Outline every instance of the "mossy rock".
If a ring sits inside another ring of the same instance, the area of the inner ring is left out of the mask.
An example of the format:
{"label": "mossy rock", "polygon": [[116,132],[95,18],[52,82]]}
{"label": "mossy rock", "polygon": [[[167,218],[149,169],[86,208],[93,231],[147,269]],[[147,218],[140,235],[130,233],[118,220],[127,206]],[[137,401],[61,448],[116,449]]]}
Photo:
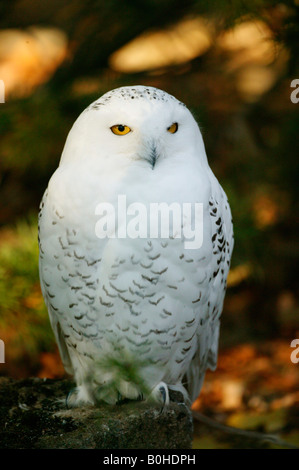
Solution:
{"label": "mossy rock", "polygon": [[193,431],[191,412],[186,405],[182,402],[180,394],[172,394],[170,405],[161,411],[161,407],[143,402],[131,402],[113,406],[103,404],[97,407],[89,406],[79,408],[67,409],[65,405],[65,397],[74,384],[68,380],[59,380],[32,378],[33,379],[18,380],[2,377],[0,381],[0,448],[13,448],[20,449],[29,448],[52,449],[56,448],[83,449],[91,448],[96,449],[187,449],[191,448]]}

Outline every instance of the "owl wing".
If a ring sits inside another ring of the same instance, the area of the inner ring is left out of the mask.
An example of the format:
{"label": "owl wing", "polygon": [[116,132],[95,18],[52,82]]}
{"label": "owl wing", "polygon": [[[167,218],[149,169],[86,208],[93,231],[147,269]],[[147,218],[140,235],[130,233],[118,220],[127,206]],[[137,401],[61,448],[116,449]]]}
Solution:
{"label": "owl wing", "polygon": [[210,176],[212,192],[209,201],[209,210],[211,229],[212,234],[211,239],[213,253],[210,270],[211,274],[208,282],[207,289],[209,290],[208,315],[207,320],[204,324],[199,326],[197,332],[197,348],[186,374],[187,389],[192,402],[197,398],[203,383],[206,369],[215,370],[217,364],[220,321],[226,289],[226,281],[229,270],[230,263],[233,246],[233,229],[232,218],[229,204],[225,193],[212,172]]}
{"label": "owl wing", "polygon": [[46,305],[49,315],[50,322],[57,342],[61,358],[66,371],[72,375],[74,371],[73,370],[71,359],[69,353],[58,317],[55,311],[55,307],[51,303],[51,295],[49,291],[50,285],[46,280],[43,274],[42,266],[45,253],[44,252],[43,247],[40,236],[41,227],[41,223],[43,218],[47,217],[44,210],[48,197],[48,190],[46,190],[44,194],[40,205],[39,212],[38,234],[39,252],[40,252],[39,259],[39,271],[40,283],[42,292]]}

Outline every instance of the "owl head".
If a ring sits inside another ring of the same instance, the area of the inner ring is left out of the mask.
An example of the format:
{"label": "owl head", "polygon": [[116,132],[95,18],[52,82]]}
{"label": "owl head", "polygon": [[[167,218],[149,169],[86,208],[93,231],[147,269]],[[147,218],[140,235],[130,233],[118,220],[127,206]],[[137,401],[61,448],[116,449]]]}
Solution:
{"label": "owl head", "polygon": [[116,168],[137,166],[146,171],[159,171],[163,166],[174,163],[186,163],[195,161],[204,165],[206,161],[205,151],[200,130],[191,113],[184,104],[171,95],[163,91],[152,87],[140,86],[128,86],[115,89],[107,93],[87,107],[75,122],[68,136],[61,160],[61,164],[68,163],[90,165],[95,172],[107,167]]}

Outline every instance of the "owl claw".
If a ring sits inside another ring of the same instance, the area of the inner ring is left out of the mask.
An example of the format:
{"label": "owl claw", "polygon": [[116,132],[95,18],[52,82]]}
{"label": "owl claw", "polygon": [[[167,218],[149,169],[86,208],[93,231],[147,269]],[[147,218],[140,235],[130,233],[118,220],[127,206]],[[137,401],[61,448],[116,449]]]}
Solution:
{"label": "owl claw", "polygon": [[119,404],[123,401],[123,397],[120,392],[117,392],[117,404]]}
{"label": "owl claw", "polygon": [[162,404],[162,409],[161,407],[160,413],[162,413],[164,409],[169,403],[169,393],[167,385],[163,382],[160,382],[159,384],[155,386],[150,395],[149,400],[151,400],[160,403],[158,404]]}
{"label": "owl claw", "polygon": [[166,385],[164,384],[159,387],[159,391],[161,394],[161,398],[162,396],[163,403],[162,407],[160,411],[160,413],[161,415],[165,407],[165,405],[169,403],[169,398],[168,389]]}
{"label": "owl claw", "polygon": [[[117,399],[116,403],[119,404],[123,403],[124,401],[128,401],[127,400],[120,392],[117,392]],[[140,393],[136,399],[136,401],[142,401],[144,400],[144,396],[143,393]]]}

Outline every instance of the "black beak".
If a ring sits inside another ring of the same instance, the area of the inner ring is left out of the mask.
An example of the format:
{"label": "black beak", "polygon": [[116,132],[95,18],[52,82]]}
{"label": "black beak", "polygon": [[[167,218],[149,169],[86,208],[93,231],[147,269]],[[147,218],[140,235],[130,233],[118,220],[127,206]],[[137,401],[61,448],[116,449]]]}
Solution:
{"label": "black beak", "polygon": [[158,156],[157,151],[155,146],[154,145],[151,149],[150,158],[150,160],[149,158],[152,168],[153,169],[154,169],[156,162],[158,158]]}

